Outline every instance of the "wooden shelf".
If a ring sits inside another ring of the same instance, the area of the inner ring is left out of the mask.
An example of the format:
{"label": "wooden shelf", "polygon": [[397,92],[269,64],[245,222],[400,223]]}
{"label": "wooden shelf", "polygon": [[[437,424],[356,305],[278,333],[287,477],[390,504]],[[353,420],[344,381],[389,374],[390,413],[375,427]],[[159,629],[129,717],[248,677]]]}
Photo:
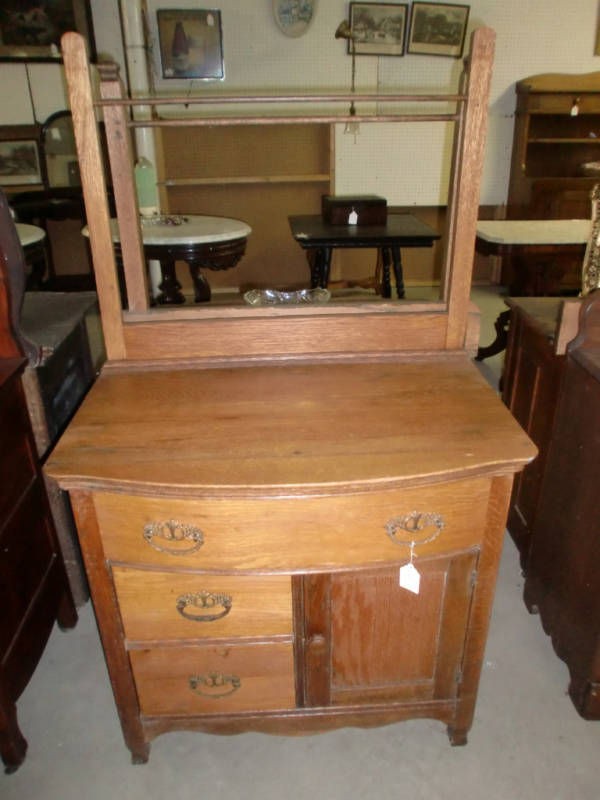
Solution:
{"label": "wooden shelf", "polygon": [[212,186],[256,184],[321,183],[330,183],[330,173],[321,173],[319,174],[293,175],[241,176],[225,177],[219,176],[215,177],[195,178],[168,178],[158,182],[158,185],[167,187],[188,186]]}

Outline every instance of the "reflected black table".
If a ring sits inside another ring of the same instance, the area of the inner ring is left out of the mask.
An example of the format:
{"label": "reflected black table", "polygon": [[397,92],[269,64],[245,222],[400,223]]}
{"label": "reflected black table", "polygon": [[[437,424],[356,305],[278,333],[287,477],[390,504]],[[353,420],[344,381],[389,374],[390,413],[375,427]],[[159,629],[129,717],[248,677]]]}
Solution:
{"label": "reflected black table", "polygon": [[393,268],[398,298],[403,298],[405,294],[401,256],[401,248],[431,247],[440,236],[436,231],[415,217],[409,214],[389,214],[385,225],[333,225],[325,223],[320,215],[306,215],[292,216],[288,218],[292,234],[301,247],[313,256],[309,261],[311,272],[311,288],[319,287],[326,288],[328,284],[332,252],[336,248],[374,248],[381,252],[383,268],[382,285],[382,297],[391,298],[391,268]]}

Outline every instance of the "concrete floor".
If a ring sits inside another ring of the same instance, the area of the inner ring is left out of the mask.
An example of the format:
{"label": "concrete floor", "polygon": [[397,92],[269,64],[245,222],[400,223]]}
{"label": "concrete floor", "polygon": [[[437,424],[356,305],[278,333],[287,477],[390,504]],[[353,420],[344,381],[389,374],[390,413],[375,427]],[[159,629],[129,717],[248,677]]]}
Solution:
{"label": "concrete floor", "polygon": [[[148,765],[132,766],[123,742],[90,603],[81,610],[77,628],[64,634],[55,628],[41,662],[18,705],[20,726],[30,744],[26,761],[14,775],[0,775],[0,797],[4,800],[108,800],[143,800],[212,797],[222,800],[245,798],[300,800],[348,798],[405,798],[413,800],[596,800],[600,795],[600,723],[581,720],[566,694],[569,673],[556,656],[536,617],[528,614],[521,599],[522,581],[515,547],[506,537],[474,724],[466,748],[451,748],[442,724],[424,719],[371,730],[343,730],[311,737],[289,738],[252,734],[222,737],[193,733],[170,733],[154,740]],[[483,289],[473,292],[484,313],[481,340],[484,345],[494,338],[493,320],[503,305],[495,290]],[[495,358],[481,368],[492,383],[496,381],[501,359]]]}

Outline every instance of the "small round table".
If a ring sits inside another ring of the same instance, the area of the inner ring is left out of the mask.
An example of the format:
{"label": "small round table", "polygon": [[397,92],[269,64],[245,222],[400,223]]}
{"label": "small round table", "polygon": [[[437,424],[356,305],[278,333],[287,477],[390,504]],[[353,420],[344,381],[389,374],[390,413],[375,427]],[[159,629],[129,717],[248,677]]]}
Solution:
{"label": "small round table", "polygon": [[29,224],[21,223],[15,223],[18,237],[24,252],[26,262],[31,266],[31,272],[27,280],[27,289],[40,289],[43,284],[44,275],[47,267],[46,234],[43,228]]}
{"label": "small round table", "polygon": [[[251,232],[250,226],[240,220],[223,217],[191,215],[162,215],[157,222],[151,218],[142,220],[142,240],[146,259],[160,261],[162,278],[159,288],[160,293],[155,302],[162,305],[185,303],[185,299],[175,273],[175,262],[181,260],[187,263],[194,286],[195,302],[208,302],[211,298],[211,289],[200,269],[223,270],[235,267],[245,252],[247,239]],[[110,224],[117,258],[121,262],[120,241],[117,220],[113,219]]]}

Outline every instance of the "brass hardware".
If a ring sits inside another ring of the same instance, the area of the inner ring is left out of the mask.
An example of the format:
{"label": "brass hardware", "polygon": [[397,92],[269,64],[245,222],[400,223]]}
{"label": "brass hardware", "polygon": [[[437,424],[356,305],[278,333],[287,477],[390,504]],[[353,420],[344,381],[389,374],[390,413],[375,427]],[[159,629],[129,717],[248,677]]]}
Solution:
{"label": "brass hardware", "polygon": [[[146,542],[157,551],[174,555],[189,555],[199,550],[204,541],[204,536],[201,530],[197,527],[172,520],[161,522],[154,522],[146,524],[143,531],[143,537]],[[166,543],[192,543],[188,548],[163,546],[160,540]]]}
{"label": "brass hardware", "polygon": [[222,673],[211,672],[201,675],[191,676],[189,679],[189,688],[197,694],[215,699],[219,699],[232,694],[241,687],[241,680],[238,676],[232,675],[225,675]]}
{"label": "brass hardware", "polygon": [[[387,522],[385,526],[387,534],[394,544],[405,545],[413,547],[431,542],[439,536],[445,525],[444,519],[440,514],[414,511],[400,517],[393,518]],[[400,539],[397,532],[405,532],[409,536]]]}
{"label": "brass hardware", "polygon": [[[232,597],[224,594],[217,594],[205,591],[197,593],[188,593],[179,596],[176,601],[176,609],[180,615],[189,620],[199,622],[213,622],[226,616],[232,608]],[[221,606],[223,610],[218,613],[189,613],[188,608],[207,610],[213,609]]]}

